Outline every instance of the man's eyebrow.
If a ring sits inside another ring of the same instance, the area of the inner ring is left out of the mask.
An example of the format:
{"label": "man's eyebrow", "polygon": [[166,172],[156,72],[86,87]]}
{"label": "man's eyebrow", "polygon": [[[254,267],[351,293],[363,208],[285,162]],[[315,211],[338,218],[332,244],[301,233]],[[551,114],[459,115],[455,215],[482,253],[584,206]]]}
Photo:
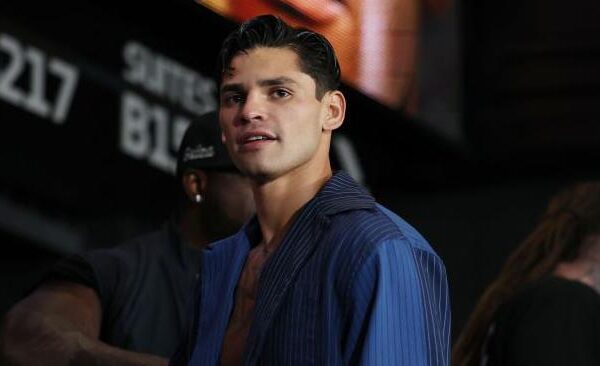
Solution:
{"label": "man's eyebrow", "polygon": [[[274,86],[292,84],[298,84],[297,80],[287,77],[283,76],[269,79],[258,80],[257,84],[262,87],[269,86]],[[241,92],[245,89],[241,83],[233,83],[231,84],[227,84],[223,85],[220,89],[221,93],[230,92]]]}
{"label": "man's eyebrow", "polygon": [[259,80],[258,83],[259,86],[273,86],[289,84],[297,84],[299,83],[295,80],[291,78],[282,76],[283,77],[279,77],[270,79]]}
{"label": "man's eyebrow", "polygon": [[238,83],[234,83],[236,84],[226,84],[222,86],[220,90],[222,92],[220,93],[231,92],[238,92],[243,91],[243,87],[242,84]]}

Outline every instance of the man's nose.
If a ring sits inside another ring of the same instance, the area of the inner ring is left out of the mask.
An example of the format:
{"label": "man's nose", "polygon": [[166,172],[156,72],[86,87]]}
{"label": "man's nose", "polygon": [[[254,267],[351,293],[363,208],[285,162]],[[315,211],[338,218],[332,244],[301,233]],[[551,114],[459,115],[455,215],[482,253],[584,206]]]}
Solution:
{"label": "man's nose", "polygon": [[265,116],[266,112],[265,106],[264,99],[259,93],[249,93],[247,96],[241,111],[241,120],[246,123],[249,123],[255,121],[263,120]]}

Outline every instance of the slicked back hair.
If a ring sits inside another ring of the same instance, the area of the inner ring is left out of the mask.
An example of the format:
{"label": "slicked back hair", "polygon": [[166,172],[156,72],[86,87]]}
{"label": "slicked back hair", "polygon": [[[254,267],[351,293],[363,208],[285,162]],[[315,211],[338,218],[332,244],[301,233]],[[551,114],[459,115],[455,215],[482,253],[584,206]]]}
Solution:
{"label": "slicked back hair", "polygon": [[251,50],[262,47],[273,48],[288,48],[297,54],[301,71],[312,77],[316,85],[316,98],[320,101],[326,92],[338,89],[340,82],[340,67],[332,45],[325,37],[308,29],[292,27],[276,16],[270,15],[261,15],[247,21],[242,24],[226,38],[222,45],[219,55],[217,69],[220,84],[224,74],[229,70],[232,59],[240,53],[246,53]]}

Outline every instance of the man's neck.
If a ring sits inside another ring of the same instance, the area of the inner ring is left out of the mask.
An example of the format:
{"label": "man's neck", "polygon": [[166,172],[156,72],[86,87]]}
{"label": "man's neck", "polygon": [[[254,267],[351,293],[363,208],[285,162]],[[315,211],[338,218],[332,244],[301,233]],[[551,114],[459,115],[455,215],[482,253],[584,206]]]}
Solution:
{"label": "man's neck", "polygon": [[332,176],[331,166],[328,164],[321,169],[298,169],[276,179],[262,184],[256,184],[253,188],[257,215],[263,238],[263,244],[269,247],[270,251],[275,249],[297,213],[308,201],[312,199],[323,186]]}

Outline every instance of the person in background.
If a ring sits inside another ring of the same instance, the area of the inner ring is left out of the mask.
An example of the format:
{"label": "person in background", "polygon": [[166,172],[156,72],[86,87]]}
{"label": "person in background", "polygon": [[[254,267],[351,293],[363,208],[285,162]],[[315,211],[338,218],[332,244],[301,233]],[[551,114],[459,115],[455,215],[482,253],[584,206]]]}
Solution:
{"label": "person in background", "polygon": [[441,260],[418,232],[402,219],[380,205],[345,172],[332,172],[329,156],[332,133],[343,124],[346,108],[345,96],[339,91],[340,68],[331,44],[320,34],[304,29],[293,28],[275,16],[265,14],[245,22],[224,41],[219,57],[220,85],[220,121],[225,143],[235,164],[251,181],[257,214],[243,229],[233,236],[207,246],[203,251],[199,287],[191,329],[171,361],[172,365],[210,366],[221,365],[447,365],[449,361],[450,316],[445,268]]}
{"label": "person in background", "polygon": [[574,185],[552,198],[538,225],[524,241],[510,256],[496,279],[487,289],[477,304],[471,317],[453,349],[453,364],[462,366],[531,365],[600,365],[600,182],[588,182]]}
{"label": "person in background", "polygon": [[178,153],[177,176],[183,188],[178,208],[171,218],[160,230],[141,236],[115,248],[94,250],[67,258],[54,266],[33,292],[14,306],[6,315],[0,336],[1,365],[165,365],[181,339],[188,311],[187,298],[192,295],[199,269],[199,250],[208,243],[232,234],[255,212],[249,183],[234,166],[221,142],[216,113],[210,113],[191,123],[184,136]]}

